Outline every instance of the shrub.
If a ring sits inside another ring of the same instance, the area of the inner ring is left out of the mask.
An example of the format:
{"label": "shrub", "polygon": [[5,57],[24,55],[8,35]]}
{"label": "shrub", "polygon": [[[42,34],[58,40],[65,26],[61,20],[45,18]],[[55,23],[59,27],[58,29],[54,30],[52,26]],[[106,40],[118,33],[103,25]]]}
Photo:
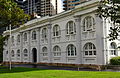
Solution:
{"label": "shrub", "polygon": [[120,65],[120,56],[116,57],[114,57],[110,59],[110,64],[113,65]]}

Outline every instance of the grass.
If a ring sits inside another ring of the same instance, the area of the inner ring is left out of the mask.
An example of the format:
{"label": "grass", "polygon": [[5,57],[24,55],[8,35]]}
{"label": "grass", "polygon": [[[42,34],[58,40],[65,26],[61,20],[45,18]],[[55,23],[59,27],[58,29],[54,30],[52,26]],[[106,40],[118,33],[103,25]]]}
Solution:
{"label": "grass", "polygon": [[22,67],[12,68],[11,72],[8,68],[2,67],[4,68],[0,67],[0,78],[120,78],[120,73],[118,72],[104,72],[96,71],[98,72],[94,71],[75,71],[61,70],[44,70],[33,68],[24,68]]}

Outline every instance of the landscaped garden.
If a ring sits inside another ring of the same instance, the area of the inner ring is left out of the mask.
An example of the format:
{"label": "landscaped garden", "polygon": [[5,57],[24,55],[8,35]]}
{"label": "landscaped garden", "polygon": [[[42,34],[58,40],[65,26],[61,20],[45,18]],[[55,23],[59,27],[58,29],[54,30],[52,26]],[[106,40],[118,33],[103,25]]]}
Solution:
{"label": "landscaped garden", "polygon": [[45,70],[34,68],[24,68],[22,67],[12,68],[12,70],[8,70],[10,69],[5,67],[0,67],[0,78],[120,78],[120,72],[108,72],[94,71],[78,71],[64,70]]}

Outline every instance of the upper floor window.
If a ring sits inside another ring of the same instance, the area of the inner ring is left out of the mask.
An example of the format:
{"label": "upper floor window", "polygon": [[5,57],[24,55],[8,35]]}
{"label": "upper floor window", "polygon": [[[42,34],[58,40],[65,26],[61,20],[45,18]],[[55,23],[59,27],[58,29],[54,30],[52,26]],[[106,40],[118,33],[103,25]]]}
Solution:
{"label": "upper floor window", "polygon": [[11,37],[12,44],[14,44],[14,36]]}
{"label": "upper floor window", "polygon": [[76,56],[77,55],[76,51],[76,47],[72,44],[71,44],[67,46],[67,55],[70,56]]}
{"label": "upper floor window", "polygon": [[83,23],[83,31],[90,31],[94,29],[95,29],[95,21],[93,17],[89,16],[88,16],[84,18]]}
{"label": "upper floor window", "polygon": [[17,42],[20,43],[20,35],[17,35]]}
{"label": "upper floor window", "polygon": [[42,38],[45,39],[47,38],[47,28],[43,28],[42,31]]}
{"label": "upper floor window", "polygon": [[24,33],[24,41],[27,41],[27,33]]}
{"label": "upper floor window", "polygon": [[86,43],[84,47],[84,55],[87,56],[96,55],[96,48],[94,44],[92,43]]}
{"label": "upper floor window", "polygon": [[36,31],[33,31],[32,34],[32,39],[35,40],[36,40]]}
{"label": "upper floor window", "polygon": [[55,46],[53,49],[54,54],[53,52],[54,56],[61,56],[61,50],[59,46]]}
{"label": "upper floor window", "polygon": [[60,27],[57,25],[56,24],[53,28],[53,36],[55,37],[60,35]]}
{"label": "upper floor window", "polygon": [[66,31],[68,35],[73,34],[77,33],[76,32],[76,26],[74,22],[73,21],[69,21],[67,24],[66,29]]}
{"label": "upper floor window", "polygon": [[48,55],[47,51],[47,47],[44,47],[42,48],[43,56],[47,56]]}
{"label": "upper floor window", "polygon": [[117,47],[117,46],[115,42],[112,42],[110,45],[110,54],[113,55],[117,55],[117,49],[116,51]]}

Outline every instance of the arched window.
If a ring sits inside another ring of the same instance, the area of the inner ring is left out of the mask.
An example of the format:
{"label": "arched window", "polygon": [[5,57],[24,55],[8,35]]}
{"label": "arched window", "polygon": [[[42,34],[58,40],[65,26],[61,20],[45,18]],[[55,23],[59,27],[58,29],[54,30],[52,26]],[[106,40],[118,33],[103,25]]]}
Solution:
{"label": "arched window", "polygon": [[57,25],[56,24],[53,28],[53,36],[55,37],[60,35],[60,27]]}
{"label": "arched window", "polygon": [[32,39],[35,40],[36,40],[36,31],[33,31],[32,34]]}
{"label": "arched window", "polygon": [[112,42],[110,45],[110,54],[113,55],[117,55],[117,50],[116,52],[117,46],[115,42]]}
{"label": "arched window", "polygon": [[20,50],[18,48],[17,53],[17,57],[20,57]]}
{"label": "arched window", "polygon": [[27,41],[27,33],[24,33],[24,41]]}
{"label": "arched window", "polygon": [[14,57],[15,55],[15,53],[13,49],[11,52],[11,56]]}
{"label": "arched window", "polygon": [[90,31],[94,29],[95,29],[95,21],[93,17],[89,16],[88,16],[84,18],[83,23],[83,31]]}
{"label": "arched window", "polygon": [[6,51],[6,55],[8,55],[8,51]]}
{"label": "arched window", "polygon": [[77,33],[76,32],[76,26],[74,22],[73,21],[69,21],[67,24],[66,28],[66,32],[68,35],[73,34]]}
{"label": "arched window", "polygon": [[47,56],[48,55],[47,48],[48,47],[44,47],[42,48],[43,56]]}
{"label": "arched window", "polygon": [[28,50],[26,49],[24,49],[24,57],[27,57],[28,55]]}
{"label": "arched window", "polygon": [[47,38],[47,28],[43,28],[42,31],[42,38],[45,39]]}
{"label": "arched window", "polygon": [[72,44],[71,44],[67,46],[67,55],[70,56],[76,56],[76,47]]}
{"label": "arched window", "polygon": [[92,43],[86,43],[84,47],[84,54],[85,56],[89,56],[96,55],[96,48],[94,44]]}
{"label": "arched window", "polygon": [[17,42],[20,43],[20,35],[17,35]]}
{"label": "arched window", "polygon": [[14,36],[11,37],[12,44],[14,44]]}
{"label": "arched window", "polygon": [[53,49],[53,52],[54,56],[61,56],[61,50],[59,46],[55,46]]}

